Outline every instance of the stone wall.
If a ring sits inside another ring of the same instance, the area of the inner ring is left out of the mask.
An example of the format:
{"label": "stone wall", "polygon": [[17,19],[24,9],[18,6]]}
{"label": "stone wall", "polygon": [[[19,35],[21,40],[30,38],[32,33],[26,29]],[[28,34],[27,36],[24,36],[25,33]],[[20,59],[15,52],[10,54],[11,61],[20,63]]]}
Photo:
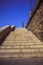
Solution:
{"label": "stone wall", "polygon": [[29,21],[28,22],[27,26],[26,27],[27,29],[31,31],[42,41],[43,41],[43,1],[41,0],[39,0],[38,4],[35,9],[35,10],[32,15]]}

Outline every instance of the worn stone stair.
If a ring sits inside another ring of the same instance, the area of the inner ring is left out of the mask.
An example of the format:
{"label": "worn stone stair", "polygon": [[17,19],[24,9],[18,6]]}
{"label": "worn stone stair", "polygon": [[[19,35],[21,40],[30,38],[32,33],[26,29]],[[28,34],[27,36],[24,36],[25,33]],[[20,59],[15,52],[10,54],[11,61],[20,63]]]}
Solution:
{"label": "worn stone stair", "polygon": [[24,28],[16,28],[15,30],[10,32],[10,33],[6,38],[2,44],[2,46],[0,46],[0,58],[23,58],[36,57],[43,57],[43,43],[41,42],[40,41],[31,31],[28,31]]}

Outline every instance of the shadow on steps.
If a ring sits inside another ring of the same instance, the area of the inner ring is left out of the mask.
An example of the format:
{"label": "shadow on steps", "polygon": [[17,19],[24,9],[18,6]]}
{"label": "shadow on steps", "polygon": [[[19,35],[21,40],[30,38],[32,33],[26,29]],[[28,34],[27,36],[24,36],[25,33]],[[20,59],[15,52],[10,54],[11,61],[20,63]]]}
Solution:
{"label": "shadow on steps", "polygon": [[0,65],[43,65],[43,58],[23,58],[25,59],[19,58],[8,58],[10,59],[6,58],[8,59],[2,59],[1,57],[0,61]]}

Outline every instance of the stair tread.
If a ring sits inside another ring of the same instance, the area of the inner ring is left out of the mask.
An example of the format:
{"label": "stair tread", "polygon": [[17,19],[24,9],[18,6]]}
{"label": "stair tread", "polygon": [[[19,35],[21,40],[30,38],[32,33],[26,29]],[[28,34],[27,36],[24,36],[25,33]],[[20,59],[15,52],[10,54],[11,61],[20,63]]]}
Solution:
{"label": "stair tread", "polygon": [[35,43],[4,43],[1,45],[20,45],[18,46],[23,45],[25,46],[26,45],[43,45],[43,44]]}
{"label": "stair tread", "polygon": [[43,45],[8,45],[4,46],[5,45],[1,46],[0,45],[1,50],[3,47],[3,49],[6,48],[10,49],[11,48],[16,48],[14,49],[19,48],[17,49],[22,48],[26,48],[27,49],[32,48],[36,49],[34,48],[43,48]]}
{"label": "stair tread", "polygon": [[1,49],[0,52],[38,52],[42,51],[43,53],[43,49],[34,49],[28,48],[30,49]]}

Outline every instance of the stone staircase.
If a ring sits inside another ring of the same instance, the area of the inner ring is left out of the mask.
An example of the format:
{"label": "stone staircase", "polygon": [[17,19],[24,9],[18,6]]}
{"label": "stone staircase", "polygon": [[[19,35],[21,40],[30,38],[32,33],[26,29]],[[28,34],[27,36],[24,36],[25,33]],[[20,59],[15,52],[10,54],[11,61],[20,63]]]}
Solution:
{"label": "stone staircase", "polygon": [[24,28],[16,28],[15,30],[10,32],[10,33],[6,38],[2,44],[2,46],[0,46],[0,58],[23,58],[36,57],[43,57],[43,43],[41,42],[40,41],[31,31],[28,31]]}

